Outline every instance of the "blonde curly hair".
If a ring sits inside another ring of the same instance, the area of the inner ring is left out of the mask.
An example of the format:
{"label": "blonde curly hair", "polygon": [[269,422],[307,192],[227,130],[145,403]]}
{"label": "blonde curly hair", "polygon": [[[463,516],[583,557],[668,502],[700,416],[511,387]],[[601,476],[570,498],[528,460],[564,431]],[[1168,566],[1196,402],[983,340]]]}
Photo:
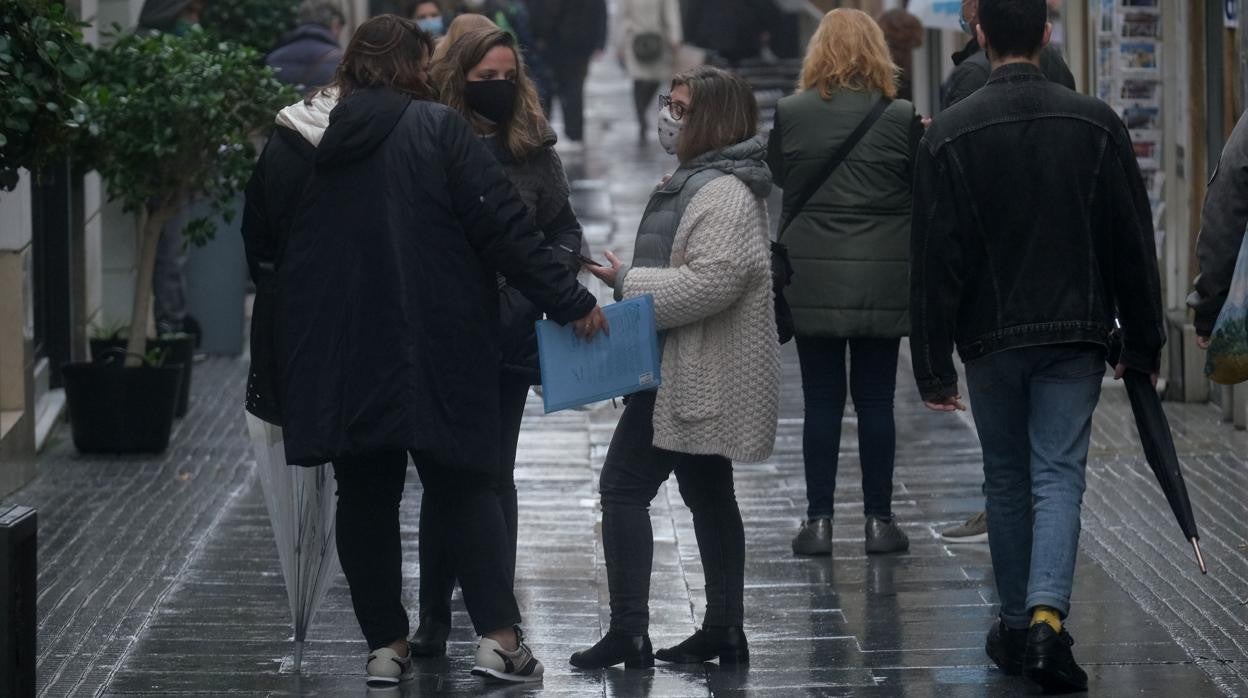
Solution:
{"label": "blonde curly hair", "polygon": [[897,97],[899,68],[892,60],[882,31],[877,23],[866,13],[855,9],[839,8],[826,13],[810,42],[798,85],[799,92],[818,88],[824,99],[829,98],[836,90],[877,91],[891,99]]}

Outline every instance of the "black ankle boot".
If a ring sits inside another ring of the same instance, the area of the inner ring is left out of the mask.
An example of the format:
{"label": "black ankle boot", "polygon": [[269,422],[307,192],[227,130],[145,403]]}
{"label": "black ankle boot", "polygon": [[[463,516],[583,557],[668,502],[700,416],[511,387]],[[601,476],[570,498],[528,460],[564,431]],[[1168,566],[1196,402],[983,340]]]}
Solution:
{"label": "black ankle boot", "polygon": [[599,669],[613,666],[623,663],[627,669],[646,669],[654,666],[654,653],[648,635],[630,635],[610,629],[607,634],[591,648],[573,654],[569,662],[576,667],[586,669]]}
{"label": "black ankle boot", "polygon": [[743,629],[739,626],[705,626],[677,646],[658,650],[654,656],[661,661],[672,663],[704,663],[718,657],[721,666],[748,663],[749,659],[748,646]]}
{"label": "black ankle boot", "polygon": [[431,658],[446,656],[446,645],[451,628],[449,624],[434,619],[429,615],[422,614],[417,631],[409,641],[410,652],[413,657]]}

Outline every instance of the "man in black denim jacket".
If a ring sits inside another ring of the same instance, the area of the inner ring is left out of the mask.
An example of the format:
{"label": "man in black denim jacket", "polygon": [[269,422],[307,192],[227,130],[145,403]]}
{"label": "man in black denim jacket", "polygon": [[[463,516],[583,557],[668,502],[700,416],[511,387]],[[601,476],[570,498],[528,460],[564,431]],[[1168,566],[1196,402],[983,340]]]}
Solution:
{"label": "man in black denim jacket", "polygon": [[1045,0],[981,0],[977,33],[994,66],[987,86],[935,118],[916,155],[912,237],[912,352],[914,371],[925,404],[938,411],[963,410],[952,353],[955,343],[964,362],[984,459],[989,539],[1001,611],[985,646],[990,657],[1007,673],[1023,673],[1049,690],[1084,690],[1087,678],[1070,653],[1071,638],[1061,622],[1069,611],[1092,415],[1098,400],[1109,338],[1117,320],[1122,324],[1123,348],[1117,375],[1129,369],[1156,375],[1164,338],[1159,279],[1150,207],[1125,125],[1107,105],[1047,81],[1038,66],[1039,54],[1049,35]]}

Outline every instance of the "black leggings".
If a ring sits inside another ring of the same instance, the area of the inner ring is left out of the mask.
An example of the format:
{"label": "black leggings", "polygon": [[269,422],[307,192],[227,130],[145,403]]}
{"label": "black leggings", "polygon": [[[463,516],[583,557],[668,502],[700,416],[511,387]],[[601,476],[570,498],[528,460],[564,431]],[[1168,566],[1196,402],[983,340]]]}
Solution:
{"label": "black leggings", "polygon": [[[527,377],[504,373],[500,382],[501,436],[499,465],[495,478],[495,489],[507,529],[509,545],[506,568],[510,579],[514,582],[518,528],[518,510],[517,493],[514,482],[514,471],[519,435],[529,388]],[[427,488],[423,494],[419,537],[420,577],[419,600],[421,619],[429,618],[448,626],[451,621],[451,599],[455,582],[454,569],[442,541],[449,540],[444,528],[444,519],[433,515],[436,510],[435,495]]]}
{"label": "black leggings", "polygon": [[648,509],[660,487],[674,470],[683,500],[692,511],[696,538],[704,570],[707,603],[704,626],[742,626],[745,551],[743,522],[735,496],[731,461],[720,456],[692,455],[654,448],[652,422],[655,392],[632,395],[616,429],[601,473],[600,488],[603,511],[603,539],[610,597],[611,629],[634,636],[648,632],[648,598],[654,547],[653,534]]}
{"label": "black leggings", "polygon": [[[399,511],[406,476],[407,454],[400,451],[335,461],[333,465],[338,487],[336,538],[339,555],[351,592],[354,610],[370,649],[376,649],[409,636],[409,623],[402,601],[402,550]],[[463,590],[464,600],[478,635],[518,625],[520,616],[506,564],[510,544],[503,513],[490,475],[457,469],[426,461],[415,453],[422,482],[432,501],[428,514],[441,523],[444,538],[438,542],[444,547]]]}

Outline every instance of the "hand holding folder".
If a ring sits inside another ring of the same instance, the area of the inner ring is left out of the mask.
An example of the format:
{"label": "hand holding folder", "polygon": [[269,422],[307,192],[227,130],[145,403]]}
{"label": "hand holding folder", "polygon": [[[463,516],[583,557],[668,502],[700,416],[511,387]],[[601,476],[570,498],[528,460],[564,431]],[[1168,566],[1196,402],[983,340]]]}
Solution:
{"label": "hand holding folder", "polygon": [[588,341],[579,338],[571,326],[561,326],[549,320],[538,321],[537,329],[545,411],[549,413],[658,387],[661,381],[660,358],[652,296],[642,296],[608,306],[603,309],[611,329],[610,335],[601,332]]}

